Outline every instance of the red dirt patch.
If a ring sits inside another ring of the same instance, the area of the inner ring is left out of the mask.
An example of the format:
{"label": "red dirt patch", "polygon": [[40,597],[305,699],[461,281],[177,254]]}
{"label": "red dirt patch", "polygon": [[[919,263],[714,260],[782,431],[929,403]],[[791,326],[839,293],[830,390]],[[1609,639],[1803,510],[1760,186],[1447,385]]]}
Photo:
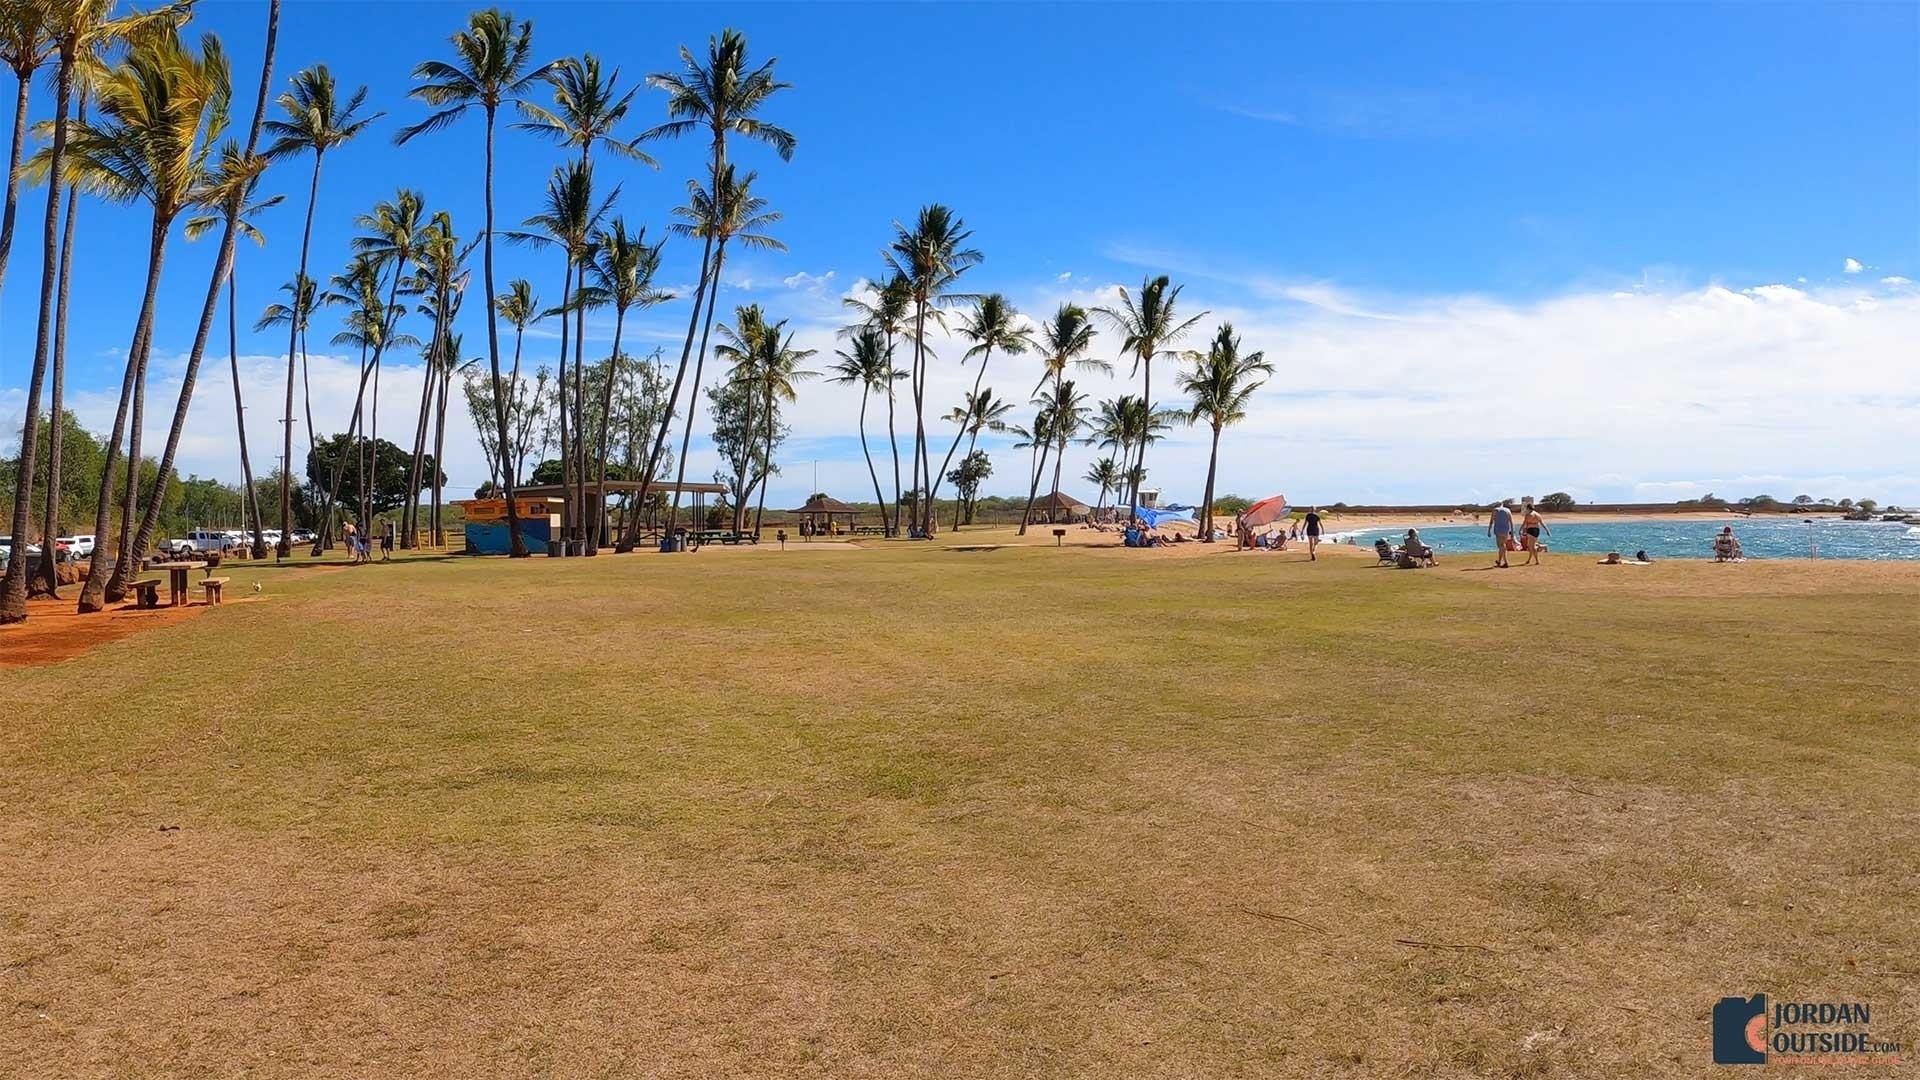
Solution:
{"label": "red dirt patch", "polygon": [[29,599],[28,604],[29,619],[22,623],[0,627],[0,669],[38,666],[67,661],[103,644],[147,630],[177,624],[206,610],[203,604],[142,610],[130,604],[88,615],[78,615],[72,593],[65,599]]}

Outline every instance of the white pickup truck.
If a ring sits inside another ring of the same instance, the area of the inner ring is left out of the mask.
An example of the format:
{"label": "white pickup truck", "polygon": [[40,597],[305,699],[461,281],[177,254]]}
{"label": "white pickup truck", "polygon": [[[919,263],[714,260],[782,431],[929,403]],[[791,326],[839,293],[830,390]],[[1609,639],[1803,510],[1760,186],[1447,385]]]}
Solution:
{"label": "white pickup truck", "polygon": [[179,538],[161,540],[157,546],[158,550],[173,555],[188,556],[201,553],[218,552],[233,546],[233,541],[227,532],[212,530],[194,530]]}

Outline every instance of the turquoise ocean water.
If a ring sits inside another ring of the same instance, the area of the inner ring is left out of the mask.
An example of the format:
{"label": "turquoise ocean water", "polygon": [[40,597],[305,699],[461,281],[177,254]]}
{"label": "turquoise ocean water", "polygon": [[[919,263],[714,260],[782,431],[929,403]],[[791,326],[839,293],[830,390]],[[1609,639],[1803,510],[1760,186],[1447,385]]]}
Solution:
{"label": "turquoise ocean water", "polygon": [[[1616,550],[1629,557],[1642,548],[1653,558],[1712,558],[1712,538],[1730,524],[1749,559],[1810,557],[1869,560],[1920,560],[1920,526],[1883,522],[1850,522],[1820,518],[1810,523],[1797,519],[1654,520],[1581,523],[1577,518],[1549,520],[1549,556],[1556,552],[1603,555]],[[1441,552],[1492,552],[1484,521],[1480,525],[1421,527],[1420,537]],[[1406,529],[1366,529],[1355,536],[1365,546],[1381,535],[1397,543]]]}

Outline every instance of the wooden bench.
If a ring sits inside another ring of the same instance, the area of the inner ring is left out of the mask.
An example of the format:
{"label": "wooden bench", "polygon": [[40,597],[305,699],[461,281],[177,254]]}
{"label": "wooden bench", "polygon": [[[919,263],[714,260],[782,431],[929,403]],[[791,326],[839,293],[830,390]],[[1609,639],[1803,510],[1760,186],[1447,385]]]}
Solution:
{"label": "wooden bench", "polygon": [[216,605],[221,604],[223,587],[230,579],[226,577],[207,577],[200,583],[204,591],[205,604]]}
{"label": "wooden bench", "polygon": [[159,588],[162,583],[159,579],[144,579],[131,582],[130,586],[136,597],[136,607],[144,609],[153,609],[159,607]]}

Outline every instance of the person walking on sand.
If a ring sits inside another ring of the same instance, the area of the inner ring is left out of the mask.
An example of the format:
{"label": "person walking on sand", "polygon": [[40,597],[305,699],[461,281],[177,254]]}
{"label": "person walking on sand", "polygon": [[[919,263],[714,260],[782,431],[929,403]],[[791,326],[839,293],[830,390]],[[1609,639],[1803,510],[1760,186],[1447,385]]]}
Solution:
{"label": "person walking on sand", "polygon": [[1550,530],[1546,526],[1543,518],[1534,504],[1530,500],[1526,503],[1523,521],[1523,535],[1522,544],[1529,554],[1525,564],[1531,565],[1538,564],[1543,546],[1540,542],[1541,535],[1550,535]]}
{"label": "person walking on sand", "polygon": [[1321,533],[1321,519],[1316,506],[1310,508],[1304,518],[1310,561],[1317,561],[1317,546]]}
{"label": "person walking on sand", "polygon": [[1510,565],[1507,559],[1508,546],[1513,532],[1513,514],[1505,502],[1496,505],[1491,513],[1487,528],[1488,535],[1493,538],[1496,548],[1496,561],[1494,566],[1498,568],[1506,568]]}

